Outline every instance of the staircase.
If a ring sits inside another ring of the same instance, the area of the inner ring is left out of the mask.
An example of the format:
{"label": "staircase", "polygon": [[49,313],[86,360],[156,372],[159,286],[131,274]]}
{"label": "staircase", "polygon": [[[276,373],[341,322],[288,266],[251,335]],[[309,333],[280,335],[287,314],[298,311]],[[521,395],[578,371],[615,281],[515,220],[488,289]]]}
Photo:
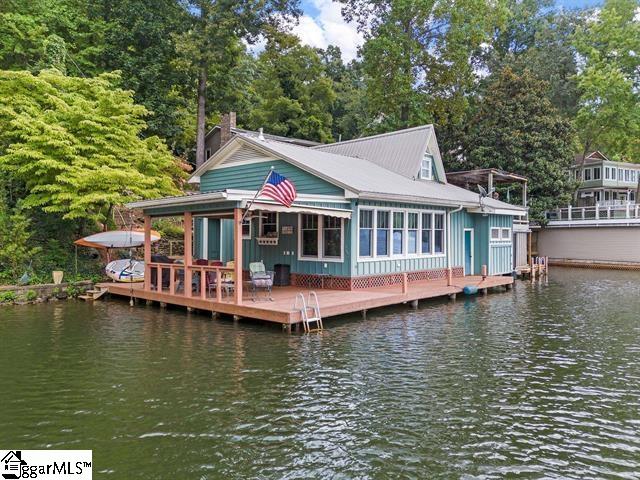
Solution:
{"label": "staircase", "polygon": [[92,301],[100,299],[102,296],[108,292],[108,290],[97,286],[95,288],[85,291],[83,295],[79,295],[78,298],[87,301]]}
{"label": "staircase", "polygon": [[318,332],[323,330],[323,324],[317,295],[315,291],[310,291],[306,300],[302,292],[297,294],[294,306],[294,310],[300,311],[302,321],[305,333]]}

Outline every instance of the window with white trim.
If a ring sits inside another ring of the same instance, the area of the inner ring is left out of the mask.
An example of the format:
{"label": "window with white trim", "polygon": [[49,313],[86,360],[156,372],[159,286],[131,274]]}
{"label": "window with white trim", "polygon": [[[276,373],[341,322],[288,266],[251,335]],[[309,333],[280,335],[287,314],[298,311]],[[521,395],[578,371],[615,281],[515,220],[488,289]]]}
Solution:
{"label": "window with white trim", "polygon": [[617,179],[618,181],[622,181],[623,179],[623,169],[617,169],[618,173]]}
{"label": "window with white trim", "polygon": [[592,170],[589,168],[585,169],[584,170],[584,180],[587,181],[591,180],[591,176]]}
{"label": "window with white trim", "polygon": [[416,212],[407,212],[407,254],[413,255],[418,253],[418,238],[419,218],[419,214]]}
{"label": "window with white trim", "polygon": [[504,241],[511,241],[511,230],[508,228],[502,228],[501,231],[501,240]]}
{"label": "window with white trim", "polygon": [[512,241],[511,234],[511,229],[504,227],[491,227],[490,232],[490,242],[500,242],[504,243]]}
{"label": "window with white trim", "polygon": [[393,212],[393,255],[402,255],[404,252],[404,212]]}
{"label": "window with white trim", "polygon": [[277,212],[260,211],[260,221],[259,236],[263,238],[278,238],[278,228],[279,216]]}
{"label": "window with white trim", "polygon": [[432,172],[433,170],[433,156],[427,153],[425,153],[421,161],[421,165],[419,177],[420,179],[424,179],[431,180],[433,176]]}
{"label": "window with white trim", "polygon": [[391,258],[399,257],[408,258],[419,255],[426,256],[443,255],[445,251],[445,212],[428,212],[411,210],[366,208],[361,208],[359,212],[358,237],[358,257],[362,259]]}
{"label": "window with white trim", "polygon": [[359,210],[359,253],[361,257],[373,257],[373,236],[374,232],[373,228],[374,224],[374,210]]}
{"label": "window with white trim", "polygon": [[251,219],[249,218],[245,218],[242,223],[242,239],[247,240],[251,239]]}
{"label": "window with white trim", "polygon": [[376,222],[376,256],[380,257],[389,255],[390,227],[390,223],[389,219],[390,215],[390,211],[377,211]]}
{"label": "window with white trim", "polygon": [[625,170],[625,179],[624,177],[625,182],[629,182],[630,180],[630,170],[626,169]]}
{"label": "window with white trim", "polygon": [[299,247],[299,260],[306,260],[337,261],[342,261],[344,248],[343,242],[344,236],[344,226],[343,219],[335,217],[329,216],[310,214],[299,214],[299,225],[300,225],[298,237]]}
{"label": "window with white trim", "polygon": [[594,167],[593,170],[593,179],[596,180],[600,180],[601,176],[601,171],[600,167]]}

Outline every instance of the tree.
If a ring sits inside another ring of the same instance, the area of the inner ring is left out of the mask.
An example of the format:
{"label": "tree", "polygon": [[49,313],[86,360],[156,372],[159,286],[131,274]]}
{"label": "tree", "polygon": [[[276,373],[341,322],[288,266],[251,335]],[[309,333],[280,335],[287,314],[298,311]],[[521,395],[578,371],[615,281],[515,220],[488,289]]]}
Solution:
{"label": "tree", "polygon": [[210,68],[218,66],[217,71],[223,72],[237,56],[240,39],[253,40],[268,25],[276,26],[299,13],[296,0],[266,0],[259,2],[244,0],[233,2],[224,2],[213,0],[184,0],[186,11],[192,16],[192,28],[185,33],[183,43],[190,46],[184,49],[192,54],[189,57],[191,69],[197,73],[197,113],[196,136],[196,166],[201,165],[205,159],[204,143],[207,111],[206,100]]}
{"label": "tree", "polygon": [[545,95],[548,85],[527,71],[517,75],[509,67],[492,76],[485,95],[480,99],[476,115],[471,122],[469,135],[466,142],[468,148],[464,156],[464,168],[497,168],[526,176],[529,180],[530,214],[533,219],[542,219],[544,211],[569,202],[575,186],[568,174],[568,169],[572,162],[574,149],[574,131],[569,121],[560,114]]}
{"label": "tree", "polygon": [[317,51],[311,47],[302,45],[296,36],[285,34],[274,33],[270,35],[265,49],[258,58],[258,77],[254,83],[253,90],[257,98],[257,102],[250,114],[248,125],[255,129],[263,127],[271,133],[325,142],[332,140],[331,128],[332,122],[331,109],[336,98],[332,80],[325,74],[325,67]]}
{"label": "tree", "polygon": [[0,192],[0,280],[16,280],[28,265],[33,256],[39,252],[41,248],[29,246],[32,235],[30,228],[30,221],[19,206],[11,210],[5,203],[4,192]]}
{"label": "tree", "polygon": [[155,136],[141,139],[140,135],[146,126],[143,119],[148,113],[144,107],[134,104],[131,92],[116,88],[120,80],[117,74],[105,74],[89,79],[64,76],[56,71],[45,70],[36,75],[26,72],[0,71],[0,172],[15,181],[23,183],[26,195],[23,201],[23,208],[41,208],[46,212],[60,213],[64,218],[103,221],[108,218],[113,206],[136,199],[157,197],[178,192],[177,182],[184,174],[162,140]]}
{"label": "tree", "polygon": [[504,12],[500,2],[469,0],[450,2],[403,0],[342,0],[344,14],[347,20],[357,20],[366,40],[362,48],[363,68],[366,78],[367,103],[371,117],[378,120],[373,126],[377,130],[387,130],[431,122],[440,123],[459,120],[465,112],[468,94],[475,81],[474,65],[480,46],[489,39],[494,26],[499,23]]}
{"label": "tree", "polygon": [[580,93],[580,108],[577,114],[576,120],[583,153],[599,148],[612,157],[633,161],[640,159],[640,55],[640,22],[638,15],[640,4],[637,0],[606,0],[601,10],[575,33],[575,43],[584,65],[578,77],[578,86]]}

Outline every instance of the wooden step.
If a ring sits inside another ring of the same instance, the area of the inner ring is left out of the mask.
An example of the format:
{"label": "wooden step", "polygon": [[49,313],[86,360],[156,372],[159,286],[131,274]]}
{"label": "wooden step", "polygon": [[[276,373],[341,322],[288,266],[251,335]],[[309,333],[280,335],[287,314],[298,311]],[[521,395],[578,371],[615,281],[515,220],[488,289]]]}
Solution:
{"label": "wooden step", "polygon": [[78,298],[79,298],[86,301],[93,301],[94,299],[95,298],[91,295],[79,295]]}

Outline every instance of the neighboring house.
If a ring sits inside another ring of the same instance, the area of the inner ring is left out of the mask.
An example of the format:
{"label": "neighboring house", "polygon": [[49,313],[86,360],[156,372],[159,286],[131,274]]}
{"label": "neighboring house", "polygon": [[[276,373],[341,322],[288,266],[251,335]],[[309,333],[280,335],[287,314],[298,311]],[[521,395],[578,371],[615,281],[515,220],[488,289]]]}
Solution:
{"label": "neighboring house", "polygon": [[586,157],[577,156],[574,164],[571,168],[571,176],[581,183],[578,189],[576,207],[593,206],[597,204],[604,206],[622,205],[628,202],[635,203],[640,175],[640,164],[618,162],[612,161],[599,151],[589,153]]}
{"label": "neighboring house", "polygon": [[[225,262],[237,257],[242,259],[242,267],[246,272],[250,262],[263,260],[269,270],[278,264],[290,265],[292,284],[305,286],[331,276],[330,288],[355,289],[395,283],[399,273],[409,272],[409,281],[446,277],[449,267],[455,276],[480,274],[485,264],[490,275],[510,274],[513,270],[512,241],[513,218],[526,215],[526,209],[489,198],[481,199],[477,193],[448,184],[433,126],[428,125],[334,144],[306,147],[238,131],[199,168],[192,175],[189,182],[199,184],[200,194],[135,202],[130,207],[141,208],[148,217],[179,215],[194,219],[194,249],[196,257]],[[271,167],[294,183],[299,194],[290,209],[264,198],[251,202]],[[250,205],[250,214],[242,226],[242,241],[239,246],[234,237],[234,216]]]}

